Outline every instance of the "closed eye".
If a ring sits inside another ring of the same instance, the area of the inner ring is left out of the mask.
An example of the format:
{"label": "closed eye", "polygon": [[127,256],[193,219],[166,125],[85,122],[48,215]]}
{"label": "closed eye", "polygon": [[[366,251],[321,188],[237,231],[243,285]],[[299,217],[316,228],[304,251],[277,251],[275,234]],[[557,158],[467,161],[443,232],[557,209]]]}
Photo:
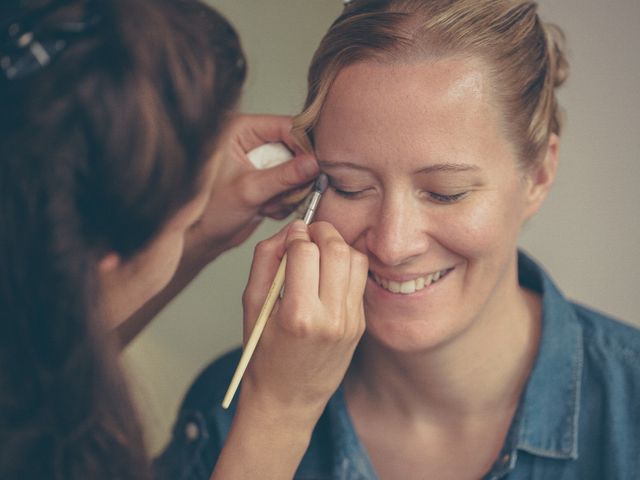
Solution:
{"label": "closed eye", "polygon": [[464,192],[456,193],[457,194],[447,195],[441,194],[434,192],[427,192],[430,198],[441,204],[447,204],[454,203],[459,200],[465,197],[468,192]]}
{"label": "closed eye", "polygon": [[[456,194],[448,195],[441,194],[434,192],[428,192],[429,197],[438,203],[445,204],[449,204],[454,203],[460,200],[466,196],[468,192],[461,192]],[[356,199],[360,196],[364,194],[367,190],[358,190],[356,191],[340,189],[334,186],[329,187],[337,194],[345,198],[352,199]]]}
{"label": "closed eye", "polygon": [[330,176],[328,176],[329,188],[334,191],[338,195],[347,199],[355,199],[366,192],[370,188],[362,188],[350,189],[343,187],[340,183]]}
{"label": "closed eye", "polygon": [[331,189],[336,193],[341,196],[345,198],[353,199],[357,197],[365,192],[365,190],[352,191],[340,189],[334,186],[330,186]]}

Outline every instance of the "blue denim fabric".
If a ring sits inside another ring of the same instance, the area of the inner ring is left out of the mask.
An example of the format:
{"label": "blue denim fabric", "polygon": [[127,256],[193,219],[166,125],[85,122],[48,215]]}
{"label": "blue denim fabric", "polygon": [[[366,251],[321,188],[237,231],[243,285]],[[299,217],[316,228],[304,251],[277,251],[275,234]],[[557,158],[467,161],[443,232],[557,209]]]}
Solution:
{"label": "blue denim fabric", "polygon": [[[566,300],[543,270],[521,252],[518,257],[520,284],[539,293],[543,300],[542,336],[536,361],[500,455],[484,479],[537,480],[625,480],[640,479],[640,331]],[[175,426],[171,443],[155,463],[158,478],[177,480],[207,480],[230,427],[235,405],[228,412],[219,407],[241,352],[234,351],[213,363],[201,373],[187,395]],[[310,445],[294,477],[300,480],[371,480],[377,477],[369,458],[352,425],[340,388],[330,400],[314,431]]]}

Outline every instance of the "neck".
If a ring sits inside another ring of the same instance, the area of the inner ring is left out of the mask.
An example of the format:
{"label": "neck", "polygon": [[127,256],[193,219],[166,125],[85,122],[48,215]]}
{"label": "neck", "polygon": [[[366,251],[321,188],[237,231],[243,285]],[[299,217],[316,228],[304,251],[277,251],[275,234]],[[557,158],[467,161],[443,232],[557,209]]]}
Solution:
{"label": "neck", "polygon": [[347,401],[366,401],[371,408],[387,412],[396,412],[406,418],[459,422],[466,419],[513,413],[530,372],[537,350],[540,332],[540,312],[539,301],[535,295],[522,289],[514,282],[514,291],[505,297],[513,299],[511,303],[495,302],[497,309],[488,305],[483,314],[467,330],[451,341],[428,351],[407,353],[392,351],[369,336],[363,338],[345,382]]}
{"label": "neck", "polygon": [[105,327],[109,330],[113,330],[120,325],[135,312],[135,306],[139,304],[140,300],[135,296],[139,293],[126,276],[114,278],[110,276],[104,276],[101,278],[98,310],[105,323]]}

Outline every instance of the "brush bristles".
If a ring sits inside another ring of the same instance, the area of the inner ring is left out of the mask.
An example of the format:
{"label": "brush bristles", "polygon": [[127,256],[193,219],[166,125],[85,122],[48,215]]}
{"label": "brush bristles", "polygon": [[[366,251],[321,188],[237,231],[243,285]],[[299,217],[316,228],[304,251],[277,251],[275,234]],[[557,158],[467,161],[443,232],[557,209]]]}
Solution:
{"label": "brush bristles", "polygon": [[328,178],[326,174],[322,173],[317,177],[317,178],[314,184],[314,191],[321,193],[325,191],[328,186]]}

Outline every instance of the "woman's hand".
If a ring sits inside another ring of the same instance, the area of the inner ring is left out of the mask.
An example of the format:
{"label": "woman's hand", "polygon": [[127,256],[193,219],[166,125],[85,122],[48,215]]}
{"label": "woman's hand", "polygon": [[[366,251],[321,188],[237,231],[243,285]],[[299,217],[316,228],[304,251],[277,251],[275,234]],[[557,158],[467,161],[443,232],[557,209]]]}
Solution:
{"label": "woman's hand", "polygon": [[313,430],[327,402],[342,381],[364,329],[363,297],[367,276],[367,258],[347,245],[333,226],[325,222],[317,222],[308,227],[300,221],[296,221],[273,237],[257,244],[249,281],[243,297],[245,341],[249,337],[283,255],[288,253],[283,297],[277,302],[243,378],[237,408],[231,428],[211,478],[216,480],[230,478],[241,480],[256,478],[256,471],[264,479],[292,478],[307,448]]}
{"label": "woman's hand", "polygon": [[[284,193],[307,186],[320,172],[314,156],[301,152],[290,132],[292,118],[285,116],[236,115],[231,121],[219,142],[213,158],[214,179],[209,200],[201,220],[188,231],[185,241],[185,255],[193,257],[193,261],[204,266],[222,252],[240,244],[252,233],[265,216],[280,219],[285,218],[295,207],[281,202]],[[262,170],[256,169],[247,158],[246,153],[268,142],[282,142],[295,154],[294,158],[280,165]]]}
{"label": "woman's hand", "polygon": [[[164,306],[172,299],[207,265],[221,253],[241,243],[252,233],[264,217],[283,218],[291,212],[292,207],[282,202],[283,193],[302,187],[311,182],[319,172],[315,158],[311,155],[300,153],[290,132],[292,118],[284,116],[237,115],[228,126],[219,142],[211,162],[213,180],[209,200],[202,217],[185,235],[185,247],[179,266],[171,281],[165,288],[118,327],[117,334],[123,347],[142,331]],[[282,141],[296,156],[291,160],[269,169],[257,170],[245,154],[266,142]]]}
{"label": "woman's hand", "polygon": [[250,277],[243,299],[244,307],[244,335],[247,340],[257,318],[282,256],[287,252],[287,263],[283,297],[277,303],[243,379],[240,403],[260,402],[261,408],[276,412],[302,412],[302,416],[316,414],[318,418],[326,403],[342,380],[364,328],[363,296],[366,282],[368,265],[366,257],[346,244],[334,227],[327,222],[317,222],[308,227],[298,220],[271,239],[257,245]]}

